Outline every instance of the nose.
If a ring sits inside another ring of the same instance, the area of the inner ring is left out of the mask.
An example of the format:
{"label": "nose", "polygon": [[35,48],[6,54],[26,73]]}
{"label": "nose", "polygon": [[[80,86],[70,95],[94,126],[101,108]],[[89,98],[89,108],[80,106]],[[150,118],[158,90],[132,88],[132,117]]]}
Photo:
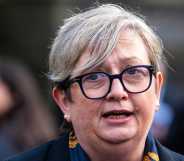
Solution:
{"label": "nose", "polygon": [[122,84],[119,79],[115,79],[112,81],[112,85],[109,93],[107,96],[107,99],[112,100],[120,100],[122,99],[127,100],[128,96],[127,90],[126,92]]}

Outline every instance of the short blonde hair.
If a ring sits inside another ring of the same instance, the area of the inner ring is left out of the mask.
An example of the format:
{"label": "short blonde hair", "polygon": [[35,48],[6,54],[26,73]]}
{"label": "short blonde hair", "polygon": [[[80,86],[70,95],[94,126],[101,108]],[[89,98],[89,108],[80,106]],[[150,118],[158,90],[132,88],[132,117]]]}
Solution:
{"label": "short blonde hair", "polygon": [[[157,71],[160,70],[160,65],[163,55],[163,47],[162,43],[160,39],[149,26],[145,23],[144,19],[131,12],[126,10],[118,5],[110,4],[104,4],[75,15],[65,20],[63,26],[61,26],[55,39],[52,46],[49,59],[49,65],[50,71],[49,76],[52,81],[56,82],[64,80],[69,77],[73,77],[81,72],[95,67],[103,62],[105,58],[111,54],[117,43],[120,30],[125,30],[129,29],[134,31],[138,33],[142,39],[145,45],[148,50],[149,57],[151,64],[155,66]],[[90,55],[82,65],[76,68],[76,64],[81,56],[88,48]]]}

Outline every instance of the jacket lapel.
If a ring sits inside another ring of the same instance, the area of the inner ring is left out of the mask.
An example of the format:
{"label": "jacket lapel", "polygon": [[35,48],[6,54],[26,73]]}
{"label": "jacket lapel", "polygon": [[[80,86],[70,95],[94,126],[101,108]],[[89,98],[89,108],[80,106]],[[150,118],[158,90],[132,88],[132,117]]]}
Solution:
{"label": "jacket lapel", "polygon": [[57,140],[53,144],[48,151],[47,161],[70,161],[69,153],[68,142],[68,135],[66,134],[62,136]]}
{"label": "jacket lapel", "polygon": [[158,154],[159,154],[160,161],[183,161],[183,159],[180,159],[184,157],[182,156],[181,155],[174,152],[161,145],[157,140],[156,142],[158,150]]}

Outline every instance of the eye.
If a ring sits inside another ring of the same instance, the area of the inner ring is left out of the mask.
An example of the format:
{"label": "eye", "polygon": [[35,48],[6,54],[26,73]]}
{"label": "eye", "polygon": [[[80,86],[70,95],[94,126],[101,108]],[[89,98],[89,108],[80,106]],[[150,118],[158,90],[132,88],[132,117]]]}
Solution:
{"label": "eye", "polygon": [[128,69],[124,72],[127,74],[128,74],[132,75],[141,73],[141,71],[137,68],[131,68],[129,69]]}
{"label": "eye", "polygon": [[133,68],[128,68],[124,71],[123,75],[123,79],[130,80],[132,80],[137,81],[142,80],[146,78],[148,78],[149,74],[149,72],[147,68],[143,67],[131,67]]}
{"label": "eye", "polygon": [[87,76],[86,79],[87,80],[97,80],[99,78],[98,74],[91,74]]}
{"label": "eye", "polygon": [[93,73],[91,74],[86,75],[83,79],[83,81],[97,81],[101,80],[105,77],[107,76],[103,73]]}

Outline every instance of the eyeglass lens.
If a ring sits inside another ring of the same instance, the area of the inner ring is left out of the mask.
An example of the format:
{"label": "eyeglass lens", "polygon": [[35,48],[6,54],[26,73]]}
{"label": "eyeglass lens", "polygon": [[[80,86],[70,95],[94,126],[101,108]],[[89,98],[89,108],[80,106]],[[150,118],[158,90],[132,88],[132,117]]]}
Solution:
{"label": "eyeglass lens", "polygon": [[[126,69],[119,74],[121,79],[120,81],[122,82],[126,91],[132,93],[138,93],[145,90],[149,87],[150,83],[150,72],[148,68],[140,66],[136,66],[138,67],[131,67]],[[97,98],[105,96],[109,91],[112,83],[109,74],[101,72],[98,72],[94,73],[90,73],[86,75],[82,78],[82,85],[83,91],[86,96],[90,98]],[[112,79],[114,79],[112,74]]]}

